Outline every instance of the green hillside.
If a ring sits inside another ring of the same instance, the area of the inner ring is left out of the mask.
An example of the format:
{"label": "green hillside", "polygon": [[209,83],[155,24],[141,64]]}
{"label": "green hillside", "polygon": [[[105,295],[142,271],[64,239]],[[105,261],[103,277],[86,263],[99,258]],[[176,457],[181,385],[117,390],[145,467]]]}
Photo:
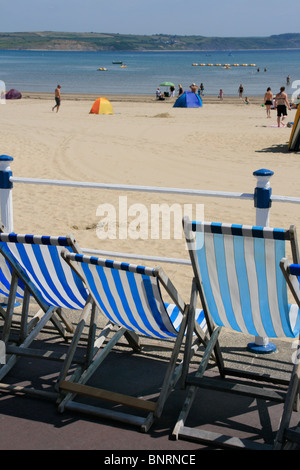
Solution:
{"label": "green hillside", "polygon": [[75,33],[53,32],[16,32],[14,33],[0,33],[0,49],[13,50],[79,50],[99,51],[103,50],[114,51],[130,50],[134,51],[159,50],[232,50],[259,49],[279,49],[290,48],[295,49],[300,48],[300,33],[275,35],[267,37],[245,37],[241,38],[192,36],[169,35],[165,34],[147,35],[130,35],[110,33]]}

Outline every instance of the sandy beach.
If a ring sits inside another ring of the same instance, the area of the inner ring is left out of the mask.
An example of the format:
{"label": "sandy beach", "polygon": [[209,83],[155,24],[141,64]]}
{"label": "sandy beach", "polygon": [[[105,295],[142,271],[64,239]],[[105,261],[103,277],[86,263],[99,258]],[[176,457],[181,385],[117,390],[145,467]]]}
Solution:
{"label": "sandy beach", "polygon": [[[173,108],[173,98],[159,103],[153,96],[106,96],[113,105],[114,115],[94,115],[88,114],[97,96],[81,95],[62,95],[62,104],[58,113],[51,110],[54,103],[53,94],[23,93],[23,100],[7,101],[1,108],[1,153],[14,157],[11,167],[14,176],[49,179],[162,187],[253,193],[256,183],[253,171],[266,167],[274,172],[271,182],[272,194],[299,197],[299,154],[288,152],[287,146],[291,128],[276,128],[276,111],[272,111],[271,119],[267,119],[262,97],[253,97],[248,106],[236,97],[226,98],[221,103],[214,97],[204,97],[204,107],[196,109]],[[184,239],[152,239],[150,233],[147,239],[99,239],[96,229],[101,219],[96,209],[103,204],[112,204],[119,211],[120,197],[126,197],[127,205],[141,204],[150,211],[153,204],[190,204],[194,209],[196,204],[204,204],[204,217],[209,221],[255,224],[255,210],[251,201],[159,194],[48,186],[15,183],[13,190],[14,230],[20,233],[63,235],[73,233],[81,247],[181,258],[187,258]],[[270,218],[270,226],[288,227],[292,224],[296,225],[300,234],[300,209],[296,204],[273,203]],[[166,264],[165,269],[179,289],[183,297],[188,301],[191,275],[189,266],[179,270],[177,266]],[[295,109],[288,112],[287,121],[294,121]]]}

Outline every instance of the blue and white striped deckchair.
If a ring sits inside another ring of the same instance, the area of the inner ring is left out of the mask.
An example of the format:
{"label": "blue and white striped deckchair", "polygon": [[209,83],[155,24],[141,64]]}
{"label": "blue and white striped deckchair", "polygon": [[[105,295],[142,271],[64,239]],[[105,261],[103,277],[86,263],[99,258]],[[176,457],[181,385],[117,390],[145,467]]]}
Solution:
{"label": "blue and white striped deckchair", "polygon": [[[103,350],[105,357],[120,336],[130,332],[139,337],[144,336],[161,340],[175,340],[169,365],[159,397],[156,402],[130,396],[117,394],[109,392],[107,399],[107,392],[85,385],[87,381],[99,366],[104,358],[99,354],[76,382],[71,377],[70,381],[61,380],[60,388],[69,393],[60,406],[61,412],[67,404],[68,409],[83,410],[83,405],[78,406],[74,401],[69,401],[72,393],[89,394],[135,408],[147,410],[149,414],[146,419],[135,415],[118,413],[97,408],[96,415],[122,420],[141,426],[144,430],[148,430],[154,418],[160,415],[167,396],[178,380],[181,369],[181,364],[175,368],[177,359],[186,329],[188,308],[169,279],[161,268],[150,268],[121,262],[102,259],[92,256],[62,252],[62,256],[85,281],[87,288],[95,303],[102,313],[117,329],[113,340],[108,343]],[[194,328],[195,336],[201,341],[199,329],[205,330],[206,324],[203,311],[197,310],[197,322],[198,326]],[[162,285],[175,304],[165,303],[162,296],[161,287]],[[71,356],[67,360],[67,370],[71,362]],[[70,349],[74,354],[74,345]]]}
{"label": "blue and white striped deckchair", "polygon": [[[252,381],[255,375],[242,371],[236,371],[224,367],[218,337],[221,327],[245,334],[273,338],[296,338],[300,333],[299,305],[289,304],[286,282],[280,268],[280,260],[284,257],[287,248],[291,249],[295,261],[299,259],[295,227],[284,229],[229,224],[194,222],[184,219],[184,230],[198,290],[206,317],[211,336],[208,352],[214,349],[219,370],[221,376],[246,377]],[[187,436],[191,431],[183,425],[188,414],[182,414],[174,430],[174,436]],[[194,388],[205,386],[204,369],[201,378],[195,379]],[[218,439],[213,434],[210,439],[219,445],[224,436]],[[193,381],[186,373],[185,384],[192,385]],[[255,380],[263,381],[265,376],[257,374]],[[276,378],[269,377],[268,381],[276,384]],[[200,431],[196,433],[200,440],[204,437]],[[289,394],[288,388],[289,381],[286,382],[287,398]],[[235,389],[237,394],[240,390],[238,385]],[[271,394],[268,399],[275,399]],[[189,370],[185,364],[184,371]],[[256,393],[249,390],[249,394]]]}
{"label": "blue and white striped deckchair", "polygon": [[[6,281],[6,288],[9,293],[8,305],[6,311],[2,337],[2,341],[9,343],[14,306],[16,297],[22,301],[22,309],[19,336],[18,350],[25,356],[26,350],[47,322],[51,321],[60,334],[64,337],[70,333],[74,333],[74,328],[61,309],[70,309],[81,310],[85,307],[88,296],[85,286],[80,279],[63,260],[60,255],[62,249],[78,252],[79,248],[72,237],[59,237],[0,233],[0,254],[2,258],[2,274]],[[0,370],[0,379],[4,376],[16,362],[18,353],[14,347],[14,352],[6,364]],[[30,321],[28,316],[29,302],[32,297],[42,310],[42,316],[39,311]],[[7,345],[8,353],[12,347]]]}
{"label": "blue and white striped deckchair", "polygon": [[45,303],[57,307],[71,309],[82,309],[85,305],[87,298],[87,293],[82,282],[79,278],[62,259],[60,255],[61,250],[66,248],[73,251],[75,245],[73,240],[69,237],[61,237],[30,235],[10,234],[0,233],[0,248],[4,256],[11,264],[14,268],[12,261],[15,259],[27,274],[31,282],[40,293]]}
{"label": "blue and white striped deckchair", "polygon": [[207,306],[215,324],[240,332],[256,336],[274,338],[287,337],[296,338],[299,334],[300,324],[299,309],[297,305],[288,303],[287,289],[286,282],[281,272],[280,265],[280,260],[285,256],[286,242],[291,240],[290,230],[211,223],[193,223],[192,230],[195,234],[197,261],[197,271],[201,280],[206,300]]}

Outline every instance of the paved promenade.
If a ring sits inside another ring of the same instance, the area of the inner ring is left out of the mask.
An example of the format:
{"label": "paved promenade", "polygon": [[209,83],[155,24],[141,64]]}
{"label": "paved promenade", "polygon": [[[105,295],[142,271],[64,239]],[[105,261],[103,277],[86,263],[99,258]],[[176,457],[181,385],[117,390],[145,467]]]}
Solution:
{"label": "paved promenade", "polygon": [[[66,411],[62,414],[58,413],[56,406],[52,402],[8,392],[0,393],[0,450],[101,450],[103,456],[119,455],[144,451],[144,455],[155,452],[169,453],[174,456],[176,453],[193,455],[200,450],[208,449],[206,445],[181,440],[175,441],[171,439],[172,431],[182,406],[186,392],[177,387],[168,399],[161,419],[156,422],[146,434],[128,425],[77,414]],[[192,408],[189,425],[194,426],[204,423],[207,429],[230,434],[232,425],[237,428],[237,435],[272,444],[274,431],[278,425],[283,405],[273,405],[261,403],[253,399],[230,395],[230,398],[219,392],[204,391],[198,391],[197,399]],[[141,387],[150,394],[153,381],[158,388],[163,373],[165,353],[135,355],[122,347],[103,363],[103,370],[96,373],[90,384],[102,386],[105,380],[108,389],[114,387],[131,391]],[[247,351],[245,340],[241,335],[228,333],[224,329],[220,338],[225,350],[225,355],[231,366],[245,368],[256,365],[257,369],[269,373],[279,366],[280,376],[284,377],[291,367],[291,357],[294,352],[292,341],[278,342],[278,352],[265,356],[255,356]],[[23,358],[16,365],[3,382],[19,386],[24,385],[45,388],[54,385],[58,370],[58,362]],[[56,349],[62,347],[45,336],[39,347],[45,342],[47,347]],[[300,413],[294,413],[292,425],[296,426],[300,419]],[[122,360],[122,367],[117,376],[114,369]],[[256,427],[262,429],[257,435]]]}

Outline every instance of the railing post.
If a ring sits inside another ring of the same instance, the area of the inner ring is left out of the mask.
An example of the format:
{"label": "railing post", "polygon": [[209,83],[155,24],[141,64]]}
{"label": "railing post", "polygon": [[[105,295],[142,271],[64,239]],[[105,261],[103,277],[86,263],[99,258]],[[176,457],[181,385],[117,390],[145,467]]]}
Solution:
{"label": "railing post", "polygon": [[10,163],[14,158],[6,155],[0,155],[0,192],[1,214],[1,221],[5,228],[9,232],[13,232],[13,213],[12,190],[13,184],[10,180],[12,173],[10,167]]}
{"label": "railing post", "polygon": [[[274,172],[270,170],[265,169],[261,169],[254,172],[253,174],[257,179],[257,185],[255,189],[254,196],[254,205],[256,209],[256,225],[258,226],[265,227],[269,226],[269,213],[272,201],[271,200],[271,196],[272,190],[270,186],[270,180]],[[276,345],[269,342],[269,337],[260,337],[256,336],[254,342],[248,344],[248,349],[256,353],[273,353],[276,349]]]}

